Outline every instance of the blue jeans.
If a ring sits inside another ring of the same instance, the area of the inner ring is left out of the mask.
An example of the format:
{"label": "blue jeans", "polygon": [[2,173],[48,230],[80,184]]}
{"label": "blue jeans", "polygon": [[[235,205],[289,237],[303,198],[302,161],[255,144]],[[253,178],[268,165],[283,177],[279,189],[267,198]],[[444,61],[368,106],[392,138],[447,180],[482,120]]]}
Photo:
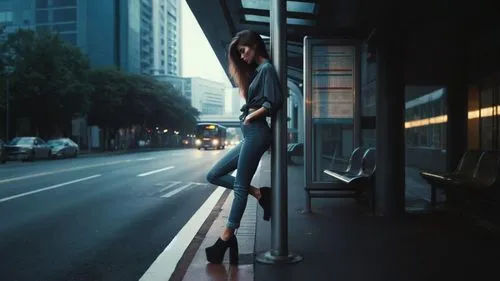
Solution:
{"label": "blue jeans", "polygon": [[[245,210],[247,202],[248,194],[251,182],[262,156],[269,147],[271,142],[271,131],[265,119],[252,121],[247,125],[241,123],[241,127],[243,134],[243,139],[237,146],[232,149],[222,158],[217,162],[207,175],[207,180],[212,184],[225,187],[234,190],[234,196],[227,224],[227,228],[236,229],[239,227],[241,219]],[[235,178],[230,173],[237,168],[237,174]]]}

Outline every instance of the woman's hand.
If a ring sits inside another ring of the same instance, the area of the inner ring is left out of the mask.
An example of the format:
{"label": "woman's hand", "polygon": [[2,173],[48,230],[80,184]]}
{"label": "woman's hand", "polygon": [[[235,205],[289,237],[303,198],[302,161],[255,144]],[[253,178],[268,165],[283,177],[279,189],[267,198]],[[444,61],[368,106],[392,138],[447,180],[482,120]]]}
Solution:
{"label": "woman's hand", "polygon": [[243,123],[244,125],[248,125],[251,121],[251,114],[250,114],[246,116]]}

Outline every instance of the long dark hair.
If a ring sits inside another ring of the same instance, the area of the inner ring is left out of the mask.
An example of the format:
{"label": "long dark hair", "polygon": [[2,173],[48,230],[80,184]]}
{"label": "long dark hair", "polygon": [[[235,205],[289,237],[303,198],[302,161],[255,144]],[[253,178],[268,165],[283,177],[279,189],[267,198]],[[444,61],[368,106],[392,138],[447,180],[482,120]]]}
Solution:
{"label": "long dark hair", "polygon": [[238,49],[238,45],[241,45],[249,47],[255,50],[255,57],[259,56],[264,58],[269,59],[269,55],[266,49],[265,43],[259,34],[250,30],[244,30],[237,33],[230,43],[228,56],[229,66],[229,71],[237,86],[240,88],[243,98],[247,99],[247,91],[248,91],[250,75],[256,70],[257,66],[256,61],[249,64],[242,60]]}

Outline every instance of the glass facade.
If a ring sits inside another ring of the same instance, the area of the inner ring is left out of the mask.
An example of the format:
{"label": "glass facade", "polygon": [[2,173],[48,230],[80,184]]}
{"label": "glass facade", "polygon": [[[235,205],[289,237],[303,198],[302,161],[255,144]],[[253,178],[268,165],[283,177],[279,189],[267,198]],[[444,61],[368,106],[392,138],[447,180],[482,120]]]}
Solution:
{"label": "glass facade", "polygon": [[[119,50],[120,46],[117,34],[120,30],[115,27],[117,18],[118,8],[115,4],[115,1],[89,0],[84,1],[79,1],[78,14],[80,17],[77,24],[79,39],[79,46],[89,56],[92,67],[104,67],[115,66],[119,64]],[[58,24],[53,27],[65,29],[70,24]]]}
{"label": "glass facade", "polygon": [[[14,32],[18,27],[29,28],[39,31],[51,31],[58,32],[63,40],[79,47],[89,56],[92,66],[99,67],[105,67],[115,65],[119,65],[124,71],[139,72],[140,66],[140,8],[140,1],[125,0],[121,1],[81,0],[0,0],[0,23],[7,26],[7,32]],[[122,19],[117,29],[115,22],[118,16]]]}
{"label": "glass facade", "polygon": [[52,4],[51,7],[61,7],[76,6],[77,4],[77,0],[52,0]]}
{"label": "glass facade", "polygon": [[140,73],[141,66],[140,39],[141,15],[140,11],[141,5],[140,1],[127,0],[121,2],[120,11],[120,31],[119,29],[120,37],[120,66],[122,70],[133,73]]}
{"label": "glass facade", "polygon": [[405,89],[405,158],[406,166],[425,170],[442,171],[446,171],[447,139],[447,89],[439,86],[427,86],[407,85]]}
{"label": "glass facade", "polygon": [[62,39],[74,45],[78,45],[78,37],[77,22],[80,20],[77,13],[78,9],[76,0],[37,0],[35,4],[35,22],[37,30],[47,30],[59,32]]}
{"label": "glass facade", "polygon": [[5,0],[0,0],[0,25],[5,26],[5,31],[9,33],[14,31],[19,28],[32,28],[34,23],[35,11],[34,7],[35,3],[34,1]]}
{"label": "glass facade", "polygon": [[468,149],[483,149],[485,150],[500,149],[500,132],[499,128],[500,120],[500,77],[493,77],[486,81],[476,85],[471,85],[469,88],[468,99]]}
{"label": "glass facade", "polygon": [[42,24],[49,23],[49,11],[47,10],[37,10],[36,12],[35,19],[37,24]]}
{"label": "glass facade", "polygon": [[73,31],[77,30],[77,24],[75,23],[65,23],[61,24],[54,24],[52,27],[53,30],[56,31],[60,32]]}
{"label": "glass facade", "polygon": [[49,6],[49,0],[36,0],[36,8],[48,8]]}
{"label": "glass facade", "polygon": [[[406,148],[446,149],[446,125],[447,119],[446,100],[445,89],[441,88],[417,97],[413,97],[405,102],[405,126]],[[426,87],[414,87],[413,89],[417,91]],[[407,96],[412,95],[407,88]]]}
{"label": "glass facade", "polygon": [[1,12],[0,13],[0,23],[6,26],[12,26],[14,22],[13,21],[13,12],[11,11],[3,11]]}
{"label": "glass facade", "polygon": [[54,9],[52,12],[52,21],[53,23],[62,22],[76,22],[77,20],[77,11],[76,7],[74,8]]}

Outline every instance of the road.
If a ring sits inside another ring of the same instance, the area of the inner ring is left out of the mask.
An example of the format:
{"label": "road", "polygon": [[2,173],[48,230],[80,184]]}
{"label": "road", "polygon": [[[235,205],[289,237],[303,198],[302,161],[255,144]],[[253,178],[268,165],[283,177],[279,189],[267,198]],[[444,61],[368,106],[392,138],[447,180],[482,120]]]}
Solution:
{"label": "road", "polygon": [[200,151],[193,149],[177,150],[38,162],[30,163],[10,163],[0,167],[0,280],[6,281],[15,280],[46,281],[65,280],[139,280],[148,268],[216,188],[206,182],[205,175],[209,168],[228,151]]}

